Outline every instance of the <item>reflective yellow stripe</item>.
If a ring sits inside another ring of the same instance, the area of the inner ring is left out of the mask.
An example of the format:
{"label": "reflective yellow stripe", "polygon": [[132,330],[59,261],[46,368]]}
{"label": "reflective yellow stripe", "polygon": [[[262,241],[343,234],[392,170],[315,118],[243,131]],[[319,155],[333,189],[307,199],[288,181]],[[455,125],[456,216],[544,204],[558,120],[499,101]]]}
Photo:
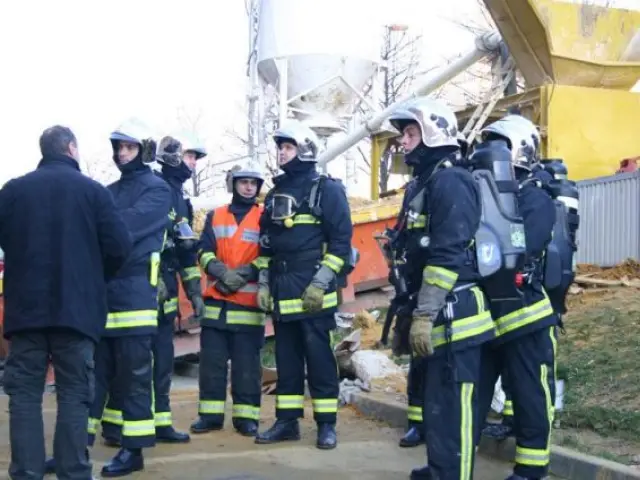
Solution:
{"label": "reflective yellow stripe", "polygon": [[269,264],[269,257],[264,256],[260,256],[255,259],[252,263],[252,265],[253,265],[260,270],[268,268]]}
{"label": "reflective yellow stripe", "polygon": [[163,312],[166,314],[172,313],[176,311],[177,311],[178,305],[178,298],[171,298],[163,303]]}
{"label": "reflective yellow stripe", "polygon": [[407,229],[417,229],[426,227],[427,223],[427,216],[423,214],[419,214],[415,219],[409,218],[407,220]]}
{"label": "reflective yellow stripe", "polygon": [[513,408],[513,404],[511,400],[507,400],[504,405],[503,412],[502,411],[503,416],[513,416],[514,414]]}
{"label": "reflective yellow stripe", "polygon": [[422,422],[423,420],[423,411],[422,407],[413,406],[409,406],[408,409],[407,413],[407,417],[409,421],[418,422]]}
{"label": "reflective yellow stripe", "polygon": [[313,409],[315,413],[336,413],[338,409],[338,398],[331,398],[329,399],[312,399]]}
{"label": "reflective yellow stripe", "polygon": [[106,408],[103,410],[102,422],[109,423],[121,426],[123,425],[123,415],[121,410],[117,410]]}
{"label": "reflective yellow stripe", "polygon": [[130,421],[126,420],[124,421],[122,433],[123,436],[131,437],[148,436],[155,436],[155,423],[153,419],[148,420]]}
{"label": "reflective yellow stripe", "polygon": [[246,418],[255,420],[259,420],[260,416],[260,408],[252,405],[237,405],[233,404],[232,415],[235,418]]}
{"label": "reflective yellow stripe", "polygon": [[226,314],[226,323],[232,325],[240,325],[259,326],[263,326],[265,322],[265,314],[261,312],[244,311],[228,310]]}
{"label": "reflective yellow stripe", "polygon": [[89,417],[88,421],[88,425],[87,430],[89,434],[91,434],[95,435],[97,431],[97,427],[99,422],[99,419]]}
{"label": "reflective yellow stripe", "polygon": [[[302,299],[292,299],[288,300],[282,300],[278,302],[279,310],[281,314],[285,315],[287,314],[304,313],[302,306]],[[335,292],[324,295],[322,309],[326,309],[336,307],[338,303],[337,293]]]}
{"label": "reflective yellow stripe", "polygon": [[[555,383],[557,380],[557,341],[555,335],[555,326],[551,326],[549,332],[550,338],[552,343],[553,351],[553,376],[552,381]],[[550,418],[552,424],[555,417],[555,397],[552,400],[552,405],[550,405]]]}
{"label": "reflective yellow stripe", "polygon": [[205,305],[205,319],[212,320],[218,320],[220,315],[221,309],[220,307],[217,307]]}
{"label": "reflective yellow stripe", "polygon": [[304,395],[276,395],[276,409],[300,409],[304,408]]}
{"label": "reflective yellow stripe", "polygon": [[293,217],[293,225],[302,225],[309,224],[313,225],[321,223],[319,219],[312,215],[308,214],[298,214]]}
{"label": "reflective yellow stripe", "polygon": [[196,266],[192,266],[194,267],[188,267],[184,269],[181,275],[182,280],[185,281],[191,280],[196,278],[200,278],[200,269]]}
{"label": "reflective yellow stripe", "polygon": [[508,333],[531,324],[548,316],[553,314],[553,309],[545,293],[545,298],[537,302],[530,306],[519,309],[504,316],[499,318],[495,322],[498,336]]}
{"label": "reflective yellow stripe", "polygon": [[199,260],[200,266],[205,270],[209,262],[216,259],[216,257],[214,253],[210,252],[204,252],[200,254]]}
{"label": "reflective yellow stripe", "polygon": [[517,464],[535,467],[544,467],[548,465],[550,453],[549,449],[535,449],[516,446],[516,454],[515,461]]}
{"label": "reflective yellow stripe", "polygon": [[139,310],[137,311],[113,312],[108,314],[107,318],[106,327],[108,329],[124,328],[147,327],[157,327],[157,312],[153,310]]}
{"label": "reflective yellow stripe", "polygon": [[171,426],[172,424],[172,416],[171,412],[156,412],[154,415],[154,423],[156,427],[162,427]]}
{"label": "reflective yellow stripe", "polygon": [[423,279],[424,283],[437,286],[445,290],[450,291],[454,286],[458,278],[458,273],[442,267],[432,266],[426,266],[423,272]]}
{"label": "reflective yellow stripe", "polygon": [[199,407],[198,412],[201,414],[225,414],[225,401],[213,400],[199,400]]}
{"label": "reflective yellow stripe", "polygon": [[344,260],[334,255],[328,253],[325,254],[321,264],[328,267],[336,273],[340,272],[344,265]]}
{"label": "reflective yellow stripe", "polygon": [[473,475],[473,460],[475,449],[473,438],[473,407],[472,403],[474,386],[472,383],[462,383],[460,397],[460,463],[460,479],[463,480],[471,479]]}

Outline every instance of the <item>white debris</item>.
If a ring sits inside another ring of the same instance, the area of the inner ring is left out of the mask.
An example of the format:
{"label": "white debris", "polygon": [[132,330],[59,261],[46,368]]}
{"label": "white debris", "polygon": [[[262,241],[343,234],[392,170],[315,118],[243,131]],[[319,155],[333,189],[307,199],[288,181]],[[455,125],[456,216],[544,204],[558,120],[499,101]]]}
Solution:
{"label": "white debris", "polygon": [[506,398],[505,392],[503,391],[501,383],[501,376],[496,383],[494,390],[494,395],[491,404],[491,408],[494,412],[498,413],[502,413],[505,404]]}
{"label": "white debris", "polygon": [[352,380],[344,379],[340,384],[339,401],[339,405],[342,406],[352,403],[352,394],[358,393],[362,391],[369,392],[370,388],[368,384],[366,384],[359,379]]}
{"label": "white debris", "polygon": [[370,384],[373,379],[382,378],[395,374],[401,373],[402,369],[383,353],[379,351],[369,350],[361,350],[353,353],[351,360],[355,371],[356,377],[360,379],[366,384]]}

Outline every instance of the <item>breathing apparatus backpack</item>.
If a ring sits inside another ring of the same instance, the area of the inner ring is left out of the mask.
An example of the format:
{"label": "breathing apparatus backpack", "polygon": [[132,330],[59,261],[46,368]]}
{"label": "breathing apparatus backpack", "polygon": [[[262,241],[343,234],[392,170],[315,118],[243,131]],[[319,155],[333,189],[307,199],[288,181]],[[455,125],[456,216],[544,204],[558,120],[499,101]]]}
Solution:
{"label": "breathing apparatus backpack", "polygon": [[[312,215],[318,218],[321,218],[323,211],[321,205],[321,201],[323,193],[323,188],[327,180],[339,183],[343,189],[345,188],[341,181],[326,174],[320,174],[313,182],[308,199],[308,205]],[[352,273],[360,258],[359,252],[355,247],[351,246],[349,261],[345,264],[342,270],[338,275],[338,286],[342,287],[346,286],[346,277],[351,273]]]}
{"label": "breathing apparatus backpack", "polygon": [[553,228],[552,238],[545,251],[543,275],[543,285],[548,295],[555,312],[561,314],[566,313],[566,297],[575,277],[575,255],[577,251],[577,233],[579,226],[579,192],[574,181],[567,180],[567,170],[561,159],[541,160],[544,169],[555,178],[543,187],[550,195],[554,202],[556,213],[556,218]]}
{"label": "breathing apparatus backpack", "polygon": [[479,187],[482,203],[482,215],[479,228],[473,240],[478,271],[481,278],[480,284],[492,303],[521,298],[522,274],[525,264],[526,249],[524,223],[519,213],[517,197],[519,188],[511,158],[511,153],[505,141],[493,140],[478,144],[469,158],[470,171]]}

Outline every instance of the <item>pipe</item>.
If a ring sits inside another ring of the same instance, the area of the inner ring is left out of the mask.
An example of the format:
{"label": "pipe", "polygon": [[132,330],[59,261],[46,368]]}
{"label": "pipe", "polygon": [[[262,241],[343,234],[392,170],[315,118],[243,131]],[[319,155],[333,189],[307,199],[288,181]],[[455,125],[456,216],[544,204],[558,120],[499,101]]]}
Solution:
{"label": "pipe", "polygon": [[405,95],[368,120],[342,140],[324,151],[318,158],[318,166],[322,166],[333,160],[363,139],[373,134],[379,130],[382,124],[392,112],[396,110],[400,104],[417,97],[427,95],[455,77],[473,65],[498,49],[501,42],[501,36],[496,32],[490,32],[477,38],[475,42],[475,48],[462,56],[434,75],[430,75],[411,92]]}

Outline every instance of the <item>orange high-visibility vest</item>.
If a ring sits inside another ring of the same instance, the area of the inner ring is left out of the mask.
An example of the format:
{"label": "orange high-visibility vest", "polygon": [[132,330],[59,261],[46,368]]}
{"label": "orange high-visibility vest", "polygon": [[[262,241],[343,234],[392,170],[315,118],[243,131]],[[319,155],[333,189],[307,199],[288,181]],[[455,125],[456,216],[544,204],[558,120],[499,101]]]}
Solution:
{"label": "orange high-visibility vest", "polygon": [[[231,269],[252,263],[259,255],[259,222],[263,207],[256,205],[248,211],[239,226],[233,214],[229,210],[228,206],[219,207],[215,210],[211,224],[216,241],[216,258],[224,263],[227,267]],[[253,282],[248,283],[234,294],[224,295],[215,288],[215,280],[209,278],[208,285],[205,293],[205,297],[231,302],[238,305],[257,308],[258,306],[257,300],[258,284]]]}

